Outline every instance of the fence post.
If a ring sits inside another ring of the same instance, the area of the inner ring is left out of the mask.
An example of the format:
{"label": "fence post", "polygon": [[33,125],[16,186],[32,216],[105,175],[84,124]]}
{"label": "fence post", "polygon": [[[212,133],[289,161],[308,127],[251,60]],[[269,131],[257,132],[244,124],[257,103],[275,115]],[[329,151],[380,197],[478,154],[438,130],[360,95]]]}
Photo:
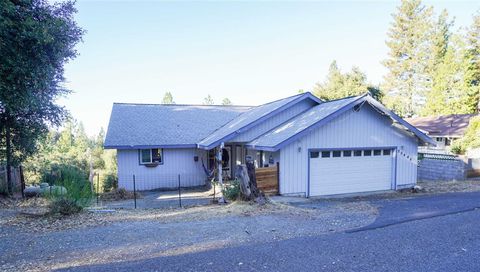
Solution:
{"label": "fence post", "polygon": [[133,183],[134,199],[134,206],[135,210],[137,208],[136,197],[136,186],[135,175],[133,175]]}
{"label": "fence post", "polygon": [[178,176],[178,186],[179,202],[179,206],[182,207],[181,198],[181,188],[180,173]]}
{"label": "fence post", "polygon": [[97,173],[97,184],[96,193],[97,207],[99,204],[99,173]]}

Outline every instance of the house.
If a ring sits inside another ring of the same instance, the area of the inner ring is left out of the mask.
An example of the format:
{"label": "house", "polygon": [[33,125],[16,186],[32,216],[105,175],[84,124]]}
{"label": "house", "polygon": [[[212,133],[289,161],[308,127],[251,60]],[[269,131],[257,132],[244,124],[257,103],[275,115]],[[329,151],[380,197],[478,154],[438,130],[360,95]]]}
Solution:
{"label": "house", "polygon": [[476,114],[453,114],[451,115],[434,116],[424,117],[409,118],[405,120],[435,140],[437,145],[435,146],[420,147],[419,152],[436,153],[449,153],[452,141],[463,137],[471,119]]}
{"label": "house", "polygon": [[181,186],[195,186],[205,184],[207,170],[215,168],[215,155],[222,145],[222,170],[225,176],[232,176],[235,165],[244,164],[247,157],[253,159],[257,168],[279,165],[279,194],[286,195],[314,196],[396,189],[414,186],[417,179],[417,145],[436,144],[433,140],[386,108],[368,94],[331,101],[323,102],[310,93],[303,93],[254,107],[228,106],[135,104],[114,103],[105,142],[105,148],[117,149],[119,187],[133,189],[133,174],[137,190],[176,187],[180,178]]}

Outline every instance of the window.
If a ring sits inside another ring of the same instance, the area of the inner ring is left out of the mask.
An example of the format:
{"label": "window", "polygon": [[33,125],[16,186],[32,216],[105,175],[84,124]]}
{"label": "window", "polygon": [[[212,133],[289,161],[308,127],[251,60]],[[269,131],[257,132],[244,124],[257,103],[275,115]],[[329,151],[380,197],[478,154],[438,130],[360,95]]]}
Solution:
{"label": "window", "polygon": [[333,151],[332,154],[333,157],[341,157],[341,151]]}
{"label": "window", "polygon": [[383,155],[390,155],[391,154],[391,150],[387,149],[386,149],[384,150],[383,151]]}
{"label": "window", "polygon": [[330,156],[330,151],[323,151],[321,152],[322,158],[329,158]]}
{"label": "window", "polygon": [[352,151],[350,150],[347,150],[343,151],[343,156],[346,157],[351,157],[352,153]]}
{"label": "window", "polygon": [[436,141],[439,142],[443,142],[443,138],[441,137],[436,137]]}
{"label": "window", "polygon": [[362,156],[362,151],[360,150],[355,150],[354,152],[354,156]]}
{"label": "window", "polygon": [[318,158],[319,156],[319,152],[313,152],[313,151],[310,153],[310,157],[313,158]]}
{"label": "window", "polygon": [[364,150],[364,156],[371,156],[372,151],[370,150]]}
{"label": "window", "polygon": [[382,151],[383,150],[375,150],[373,151],[374,155],[374,156],[378,156],[381,155]]}
{"label": "window", "polygon": [[144,149],[140,150],[140,164],[150,164],[154,163],[159,164],[163,163],[162,149]]}

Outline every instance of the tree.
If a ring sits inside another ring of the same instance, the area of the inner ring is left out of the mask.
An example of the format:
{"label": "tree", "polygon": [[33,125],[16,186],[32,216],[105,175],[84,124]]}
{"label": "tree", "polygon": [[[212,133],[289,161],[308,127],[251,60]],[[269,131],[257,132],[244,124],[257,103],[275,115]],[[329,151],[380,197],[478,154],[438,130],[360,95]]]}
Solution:
{"label": "tree", "polygon": [[38,0],[5,0],[0,2],[0,102],[2,106],[0,128],[1,147],[7,166],[7,176],[10,194],[12,188],[10,166],[17,164],[35,151],[36,147],[36,140],[48,132],[48,127],[58,125],[63,121],[67,114],[65,109],[55,103],[58,98],[68,94],[69,90],[62,86],[64,79],[64,64],[78,55],[74,47],[80,41],[84,31],[76,25],[73,16],[76,11],[72,0],[62,3],[50,4],[46,1]]}
{"label": "tree", "polygon": [[313,93],[320,98],[324,100],[330,100],[364,94],[369,91],[375,99],[380,99],[382,95],[379,88],[371,86],[367,83],[367,76],[357,67],[353,67],[351,71],[346,73],[341,72],[338,67],[336,61],[333,61],[330,65],[329,71],[324,82],[319,82],[314,86]]}
{"label": "tree", "polygon": [[472,85],[472,76],[469,70],[472,61],[467,52],[465,41],[460,35],[454,35],[442,62],[438,64],[433,75],[433,81],[432,90],[428,93],[426,103],[424,108],[420,113],[425,116],[430,115],[459,114],[474,113],[478,99],[478,90],[477,86]]}
{"label": "tree", "polygon": [[226,98],[225,97],[222,101],[222,105],[232,105],[232,103],[230,99]]}
{"label": "tree", "polygon": [[210,95],[211,94],[207,95],[208,96],[204,98],[204,100],[203,104],[206,105],[212,105],[214,104],[214,100],[213,99]]}
{"label": "tree", "polygon": [[175,104],[174,100],[173,99],[173,94],[172,96],[171,92],[166,92],[164,95],[164,96],[162,100],[162,104]]}
{"label": "tree", "polygon": [[402,1],[395,14],[393,14],[393,22],[388,32],[388,38],[386,43],[390,51],[388,57],[383,63],[388,70],[383,87],[386,91],[388,95],[384,101],[388,107],[392,108],[399,114],[403,116],[411,116],[418,112],[422,105],[422,101],[430,85],[428,72],[429,60],[431,54],[430,47],[431,29],[432,25],[431,21],[433,9],[430,7],[425,7],[420,0],[402,0]]}

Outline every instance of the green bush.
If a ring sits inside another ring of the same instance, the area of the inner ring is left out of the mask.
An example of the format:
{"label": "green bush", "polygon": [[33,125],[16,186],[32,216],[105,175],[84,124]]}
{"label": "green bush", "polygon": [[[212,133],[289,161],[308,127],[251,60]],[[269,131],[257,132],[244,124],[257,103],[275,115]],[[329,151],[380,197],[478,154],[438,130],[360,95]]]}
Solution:
{"label": "green bush", "polygon": [[233,200],[237,200],[240,196],[240,184],[238,180],[234,180],[229,184],[225,184],[224,188],[222,191],[223,195],[226,199]]}
{"label": "green bush", "polygon": [[109,174],[105,174],[103,178],[103,192],[109,192],[114,189],[117,189],[118,187],[118,183],[117,176],[113,173],[107,173]]}
{"label": "green bush", "polygon": [[85,207],[89,205],[93,198],[91,184],[88,180],[87,174],[79,168],[75,166],[63,164],[53,164],[49,172],[43,173],[42,177],[42,181],[48,183],[52,186],[60,186],[65,188],[66,192],[62,189],[52,191],[52,194],[47,194],[46,196],[51,199],[50,212],[56,214],[68,215],[79,212]]}
{"label": "green bush", "polygon": [[67,215],[71,215],[77,213],[78,213],[84,208],[78,204],[74,199],[60,197],[53,200],[52,201],[49,206],[50,210],[50,213],[55,214]]}
{"label": "green bush", "polygon": [[41,175],[41,181],[52,185],[60,183],[64,180],[76,180],[83,181],[88,180],[88,174],[82,169],[78,167],[73,165],[63,164],[52,164],[48,169],[44,169]]}

